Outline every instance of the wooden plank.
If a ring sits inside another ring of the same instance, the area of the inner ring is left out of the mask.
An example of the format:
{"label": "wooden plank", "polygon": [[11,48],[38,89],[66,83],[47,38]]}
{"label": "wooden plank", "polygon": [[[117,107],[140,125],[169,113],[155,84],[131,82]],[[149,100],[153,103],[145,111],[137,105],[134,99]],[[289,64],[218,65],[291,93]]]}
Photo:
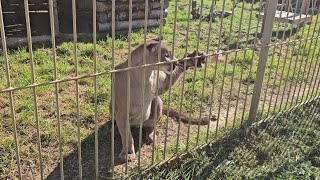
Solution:
{"label": "wooden plank", "polygon": [[[24,4],[24,0],[5,0],[7,1],[2,1],[2,4]],[[48,3],[48,0],[28,0],[28,3],[31,4],[37,4],[44,3]]]}
{"label": "wooden plank", "polygon": [[[110,32],[112,27],[112,23],[107,22],[105,23],[99,23],[98,21],[97,26],[98,26],[97,28],[99,32]],[[129,26],[129,21],[117,21],[115,29],[118,30],[127,30]],[[143,20],[133,20],[132,23],[132,29],[143,28],[145,23],[145,21]],[[147,23],[148,24],[148,28],[153,27],[161,26],[160,25],[160,20],[158,19],[149,19]],[[165,23],[165,20],[162,21]]]}
{"label": "wooden plank", "polygon": [[[27,38],[25,37],[20,38],[12,37],[8,37],[7,39],[6,37],[7,47],[10,48],[15,48],[18,46],[26,46],[27,44]],[[44,36],[33,36],[32,39],[34,45],[40,45],[43,43],[47,43],[51,41],[51,36],[47,35],[42,35]],[[61,32],[57,38],[57,41],[64,41],[62,42],[68,41],[72,41],[73,39],[73,34],[62,33]],[[84,33],[78,33],[78,38],[79,40],[82,38],[92,38],[92,34]],[[105,39],[105,38],[108,33],[104,32],[106,33],[97,33],[97,39]],[[116,35],[120,34],[125,35],[123,34],[127,34],[128,31],[118,31],[117,30]],[[2,47],[1,37],[0,40],[0,47]],[[1,49],[0,51],[1,53]]]}
{"label": "wooden plank", "polygon": [[[112,11],[112,6],[110,4],[99,2],[97,2],[97,12],[108,12]],[[135,10],[144,10],[145,8],[145,3],[143,2],[132,3],[132,9]],[[122,11],[129,10],[129,4],[127,3],[123,3],[121,4],[117,4],[116,9],[116,11]],[[161,3],[157,2],[149,2],[149,4],[148,6],[150,10],[155,9],[161,8]]]}
{"label": "wooden plank", "polygon": [[[91,11],[91,13],[93,9],[93,5],[91,0],[77,0],[76,6],[78,11]],[[111,11],[112,9],[112,1],[108,1],[100,2],[102,1],[97,1],[97,12],[104,12]],[[58,3],[59,11],[65,11],[62,9],[67,9],[67,11],[70,11],[72,7],[72,1],[70,0],[59,0]],[[116,10],[128,10],[129,8],[129,2],[128,0],[124,1],[120,0],[116,0]],[[145,0],[136,0],[138,1],[133,1],[133,9],[144,9],[145,5]],[[161,0],[156,0],[152,1],[150,0],[149,3],[149,7],[151,8],[155,6],[158,8],[162,7],[161,6]],[[167,8],[169,4],[168,0],[165,0],[164,6],[165,10]]]}
{"label": "wooden plank", "polygon": [[[6,44],[8,48],[14,48],[18,46],[27,45],[28,39],[26,37],[20,38],[22,37],[16,38],[18,37],[8,37],[10,38],[6,38]],[[47,35],[42,35],[40,36],[33,36],[32,39],[32,43],[35,44],[44,42],[48,41],[48,43],[51,39],[51,36]],[[1,42],[0,44],[2,44]]]}
{"label": "wooden plank", "polygon": [[[129,0],[117,0],[116,3],[129,3]],[[163,0],[164,6],[166,8],[167,8],[169,4],[169,0]],[[112,2],[112,0],[96,0],[102,2],[107,2],[111,4]],[[161,0],[150,0],[147,2],[151,3],[149,2],[157,2],[161,3],[163,1]],[[141,2],[145,2],[145,0],[132,0],[132,3]]]}
{"label": "wooden plank", "polygon": [[[100,12],[98,13],[97,14],[97,22],[107,22],[111,21],[112,17],[112,12]],[[129,12],[127,11],[119,11],[121,12],[116,12],[116,21],[120,21],[129,20]],[[149,19],[155,19],[160,18],[161,14],[161,10],[159,9],[154,9],[156,10],[151,10],[148,15]],[[138,11],[133,11],[133,12],[132,16],[133,20],[140,19],[144,19],[145,14],[144,10],[136,10]],[[85,11],[83,12],[77,12],[77,18],[83,19],[84,17],[87,21],[87,19],[91,19],[92,22],[92,12]],[[61,17],[65,17],[61,20],[71,19],[66,17],[72,17],[72,12],[60,12],[59,15]],[[167,10],[162,11],[164,12],[163,16],[164,18],[168,15]]]}
{"label": "wooden plank", "polygon": [[[80,14],[77,13],[77,25],[76,23],[78,33],[91,33],[92,31],[92,13],[88,13]],[[71,15],[69,15],[59,14],[60,18],[59,23],[60,30],[59,28],[60,33],[72,33],[73,31],[73,20]],[[61,18],[62,17],[64,18]]]}
{"label": "wooden plank", "polygon": [[[6,37],[22,37],[26,36],[26,32],[25,21],[24,19],[20,19],[20,20],[15,17],[14,14],[7,14],[4,16],[5,22],[4,20],[5,26]],[[45,35],[51,34],[50,33],[49,14],[34,13],[30,13],[30,20],[31,30],[32,36]]]}
{"label": "wooden plank", "polygon": [[[20,11],[18,12],[24,13],[24,7],[19,4],[10,4],[8,5],[3,5],[3,12],[15,12]],[[46,3],[39,3],[37,4],[29,4],[29,11],[39,11],[46,10],[47,12],[48,8],[48,4]]]}
{"label": "wooden plank", "polygon": [[[102,23],[106,22],[110,22],[112,19],[112,12],[107,12],[109,13],[97,13],[97,21]],[[116,12],[116,21],[122,21],[129,20],[129,12],[125,11],[121,11],[123,12]],[[140,19],[144,19],[145,17],[145,11],[143,10],[139,10],[137,11],[133,11],[132,18],[134,20]],[[157,10],[151,10],[148,15],[148,19],[157,19],[161,17],[161,10],[159,9]],[[162,11],[164,12],[163,17],[164,19],[167,15],[167,11]]]}
{"label": "wooden plank", "polygon": [[[97,2],[97,13],[100,12],[111,12],[112,10],[112,5],[104,2]],[[145,8],[145,3],[143,2],[136,2],[138,3],[133,3],[132,7],[133,11],[138,10],[144,10]],[[121,3],[123,4],[117,4],[116,7],[116,11],[129,11],[129,4],[125,3]],[[58,5],[59,13],[62,12],[66,13],[71,12],[71,6],[66,6]],[[81,7],[78,7],[77,8],[77,13],[80,12],[91,12],[92,14],[92,6],[88,6],[84,7],[83,8],[81,4]],[[149,10],[162,8],[161,7],[161,4],[158,2],[150,2],[149,5]]]}
{"label": "wooden plank", "polygon": [[25,28],[26,29],[24,24],[9,24],[5,26],[6,37],[22,37],[26,36],[26,32]]}
{"label": "wooden plank", "polygon": [[[93,5],[92,0],[77,0],[76,3],[76,8],[77,10],[86,11],[91,11],[91,13],[93,9]],[[57,2],[59,13],[62,10],[67,9],[67,11],[72,11],[72,0],[58,0]],[[97,4],[99,3],[98,1]]]}
{"label": "wooden plank", "polygon": [[5,25],[10,24],[14,24],[14,23],[18,24],[21,23],[25,23],[25,18],[23,14],[21,13],[3,13],[3,17],[4,23]]}
{"label": "wooden plank", "polygon": [[[275,21],[288,23],[295,24],[296,24],[309,21],[311,20],[311,16],[303,14],[302,13],[300,18],[300,14],[289,12],[281,11],[277,11],[276,10]],[[264,13],[257,13],[256,16],[258,18],[262,18],[264,17]]]}
{"label": "wooden plank", "polygon": [[[105,2],[112,3],[112,0],[97,0],[97,2]],[[116,3],[121,2],[121,3],[124,2],[129,2],[129,0],[116,0]],[[133,3],[138,2],[145,2],[145,0],[132,0]],[[158,0],[149,0],[149,2],[153,2]],[[157,1],[160,2],[159,0]]]}

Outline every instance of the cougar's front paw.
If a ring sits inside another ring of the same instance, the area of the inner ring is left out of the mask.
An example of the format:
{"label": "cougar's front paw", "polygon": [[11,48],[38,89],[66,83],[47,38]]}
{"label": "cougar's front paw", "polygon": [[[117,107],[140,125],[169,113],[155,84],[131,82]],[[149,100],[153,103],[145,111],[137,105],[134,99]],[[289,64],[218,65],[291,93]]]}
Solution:
{"label": "cougar's front paw", "polygon": [[[193,58],[194,57],[199,56],[203,56],[204,54],[204,53],[197,51],[199,52],[195,51],[192,53],[188,53],[184,56],[189,58],[191,59],[188,59],[186,63],[187,63],[187,68],[194,67],[202,67],[202,64],[206,63],[205,62],[205,57]],[[179,62],[182,64],[183,64],[183,61]]]}
{"label": "cougar's front paw", "polygon": [[125,162],[126,160],[126,156],[128,160],[128,162],[134,162],[132,161],[136,160],[136,156],[135,152],[131,153],[128,153],[128,155],[125,154],[127,153],[123,150],[122,150],[118,157],[121,162]]}

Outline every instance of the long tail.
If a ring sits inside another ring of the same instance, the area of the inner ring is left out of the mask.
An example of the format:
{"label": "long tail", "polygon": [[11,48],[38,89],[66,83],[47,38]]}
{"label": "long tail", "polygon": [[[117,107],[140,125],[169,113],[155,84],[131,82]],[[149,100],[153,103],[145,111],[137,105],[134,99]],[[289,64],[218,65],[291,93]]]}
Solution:
{"label": "long tail", "polygon": [[197,118],[191,116],[191,118],[189,118],[189,115],[185,113],[177,111],[173,109],[171,109],[163,108],[162,114],[163,113],[165,115],[169,114],[169,117],[178,119],[178,121],[181,117],[181,122],[188,124],[190,121],[190,124],[195,125],[208,125],[210,120],[207,117]]}

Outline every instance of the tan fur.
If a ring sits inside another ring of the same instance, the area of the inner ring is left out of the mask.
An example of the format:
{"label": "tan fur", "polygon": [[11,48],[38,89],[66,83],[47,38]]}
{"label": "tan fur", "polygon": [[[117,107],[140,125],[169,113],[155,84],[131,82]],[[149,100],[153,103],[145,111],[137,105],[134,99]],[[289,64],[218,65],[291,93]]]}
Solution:
{"label": "tan fur", "polygon": [[[159,119],[163,112],[162,101],[159,96],[167,91],[170,87],[170,64],[160,66],[159,78],[157,78],[157,66],[147,67],[145,73],[145,86],[143,86],[143,70],[140,68],[129,71],[124,71],[115,73],[115,80],[113,85],[115,89],[115,101],[114,114],[117,126],[121,136],[122,142],[122,150],[118,157],[122,160],[126,160],[126,148],[128,152],[128,160],[131,161],[135,159],[135,152],[133,138],[131,133],[130,126],[139,126],[141,122],[144,127],[153,129]],[[153,64],[158,62],[158,52],[160,47],[161,55],[161,62],[170,61],[171,57],[171,53],[161,42],[160,46],[159,39],[148,39],[146,42],[146,64]],[[140,44],[131,54],[132,59],[131,66],[138,66],[143,64],[144,44]],[[172,87],[184,71],[185,71],[181,63],[175,63],[172,72]],[[128,112],[127,108],[128,98],[127,100],[128,84],[128,72],[130,79],[130,101],[129,105],[130,111]],[[128,68],[128,61],[126,61],[116,66],[116,69]],[[187,67],[195,66],[195,59],[187,60]],[[201,119],[200,122],[195,122],[193,123],[205,124],[209,122]],[[181,118],[184,123],[188,120],[186,116]],[[198,62],[203,63],[204,58],[199,58]],[[158,89],[156,89],[156,85],[157,79],[159,80]],[[144,103],[142,100],[142,93],[144,90]],[[110,102],[110,114],[112,111],[111,100]],[[153,130],[152,131],[149,137],[153,137]],[[173,116],[179,116],[176,112]],[[127,122],[127,118],[129,118],[129,123]],[[129,112],[129,117],[126,116]]]}

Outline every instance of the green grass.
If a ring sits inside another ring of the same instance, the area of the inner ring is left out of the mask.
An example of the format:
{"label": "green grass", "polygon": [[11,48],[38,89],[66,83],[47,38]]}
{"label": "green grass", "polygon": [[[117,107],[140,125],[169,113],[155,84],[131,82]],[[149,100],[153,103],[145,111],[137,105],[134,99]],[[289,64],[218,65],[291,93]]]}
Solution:
{"label": "green grass", "polygon": [[[219,47],[222,49],[235,48],[239,41],[239,48],[252,47],[254,44],[246,43],[247,33],[249,41],[254,39],[258,20],[254,17],[259,7],[259,3],[254,4],[251,12],[251,3],[245,3],[242,18],[241,13],[242,1],[237,6],[234,18],[229,17],[222,19],[216,18],[212,25],[211,33],[209,32],[209,22],[203,21],[199,29],[199,20],[190,20],[188,43],[185,34],[187,29],[188,13],[187,0],[178,0],[177,23],[176,34],[172,33],[174,22],[174,1],[170,2],[166,23],[162,30],[165,42],[170,47],[174,46],[175,58],[182,58],[186,48],[190,52],[197,48],[198,29],[200,34],[199,51],[207,52],[207,38],[210,33],[208,52],[213,54]],[[216,68],[209,58],[207,71],[204,77],[204,69],[197,69],[197,74],[193,78],[193,70],[187,71],[185,82],[184,97],[182,101],[182,111],[198,115],[201,102],[203,102],[202,110],[209,112],[211,100],[211,91],[214,86],[215,91],[213,98],[214,104],[213,111],[217,113],[219,96],[222,93],[222,104],[227,106],[232,77],[235,77],[231,96],[236,97],[239,84],[243,93],[247,84],[252,89],[259,57],[259,49],[250,50],[234,52],[222,56],[223,58]],[[275,79],[275,87],[282,86],[288,73],[288,81],[294,85],[303,82],[307,82],[310,78],[306,75],[297,74],[298,68],[303,67],[308,63],[315,63],[319,54],[318,42],[314,40],[308,40],[301,43],[278,46],[270,48],[266,70],[265,83],[270,73],[273,78],[270,83]],[[33,94],[31,89],[15,91],[14,96],[15,114],[22,164],[27,167],[37,167],[37,141]],[[57,117],[55,99],[55,85],[47,85],[36,88],[42,144],[45,151],[44,165],[49,166],[53,161],[57,162],[58,142]],[[77,133],[75,83],[71,82],[60,83],[58,90],[61,114],[62,130],[62,137],[65,155],[72,152],[77,141]],[[15,155],[9,97],[7,93],[2,93],[0,99],[1,112],[0,117],[0,135],[5,138],[0,138],[0,177],[5,177],[10,172],[16,172]],[[79,79],[81,139],[84,139],[94,132],[94,82],[92,78]],[[12,87],[22,87],[32,83],[29,53],[27,47],[20,47],[16,49],[11,49],[8,56]],[[54,65],[52,49],[44,46],[33,50],[35,79],[38,84],[54,80]],[[64,42],[57,45],[57,58],[56,63],[58,80],[75,76],[75,64],[73,48],[73,42]],[[98,77],[98,120],[100,125],[105,123],[109,116],[108,107],[110,96],[110,74]],[[77,46],[78,52],[77,56],[79,76],[93,74],[93,45],[89,42],[79,42]],[[97,41],[97,72],[104,72],[111,69],[111,50],[112,40],[108,35],[105,39]],[[127,59],[128,53],[128,40],[126,35],[117,35],[115,42],[115,62],[119,63]],[[182,83],[178,83],[172,90],[170,100],[172,108],[179,109]],[[4,59],[0,53],[0,89],[7,87]],[[132,48],[143,42],[143,29],[132,32]],[[306,37],[308,29],[306,25],[305,27],[289,37],[293,40]],[[190,148],[204,143],[205,133],[201,131],[198,144],[196,144],[196,137],[190,136]],[[274,30],[290,30],[292,25],[275,23]],[[148,31],[147,38],[159,36],[160,28],[155,28]],[[212,1],[204,0],[203,14],[208,14]],[[232,6],[232,0],[226,0],[225,10],[230,10]],[[319,25],[312,24],[310,34],[314,33],[312,28],[316,27],[315,36],[319,31]],[[169,98],[168,93],[162,96],[164,104],[168,104]],[[170,145],[168,149],[168,154],[173,156],[175,147]],[[218,1],[215,9],[222,10],[222,1]],[[292,72],[294,61],[297,61],[297,70]],[[250,28],[249,25],[251,13],[253,13]],[[279,42],[278,38],[273,38],[272,42]],[[289,61],[291,56],[293,61],[289,68]],[[186,144],[184,141],[180,149],[184,149]],[[240,78],[242,66],[243,70],[242,80]],[[192,96],[193,97],[192,110],[190,107]],[[173,36],[175,36],[175,44],[173,44]],[[249,75],[251,63],[253,67]],[[204,91],[202,97],[202,88],[204,84]],[[221,23],[223,27],[221,33],[220,28]],[[212,131],[209,139],[213,138]],[[256,44],[261,44],[259,39]],[[31,149],[34,154],[29,154]],[[274,54],[274,62],[271,61]],[[224,86],[223,93],[220,90]],[[277,66],[279,70],[276,75]],[[238,114],[243,111],[239,109]],[[237,117],[237,122],[241,117]],[[281,80],[282,68],[283,75]],[[258,30],[260,30],[261,21]]]}
{"label": "green grass", "polygon": [[320,156],[318,147],[319,143],[320,133],[319,129],[320,125],[319,120],[319,100],[317,100],[303,105],[269,119],[247,130],[241,130],[233,133],[229,136],[222,138],[216,142],[211,144],[204,148],[190,153],[187,158],[181,160],[177,163],[169,166],[164,165],[153,169],[138,178],[153,179],[317,179],[320,175]]}

